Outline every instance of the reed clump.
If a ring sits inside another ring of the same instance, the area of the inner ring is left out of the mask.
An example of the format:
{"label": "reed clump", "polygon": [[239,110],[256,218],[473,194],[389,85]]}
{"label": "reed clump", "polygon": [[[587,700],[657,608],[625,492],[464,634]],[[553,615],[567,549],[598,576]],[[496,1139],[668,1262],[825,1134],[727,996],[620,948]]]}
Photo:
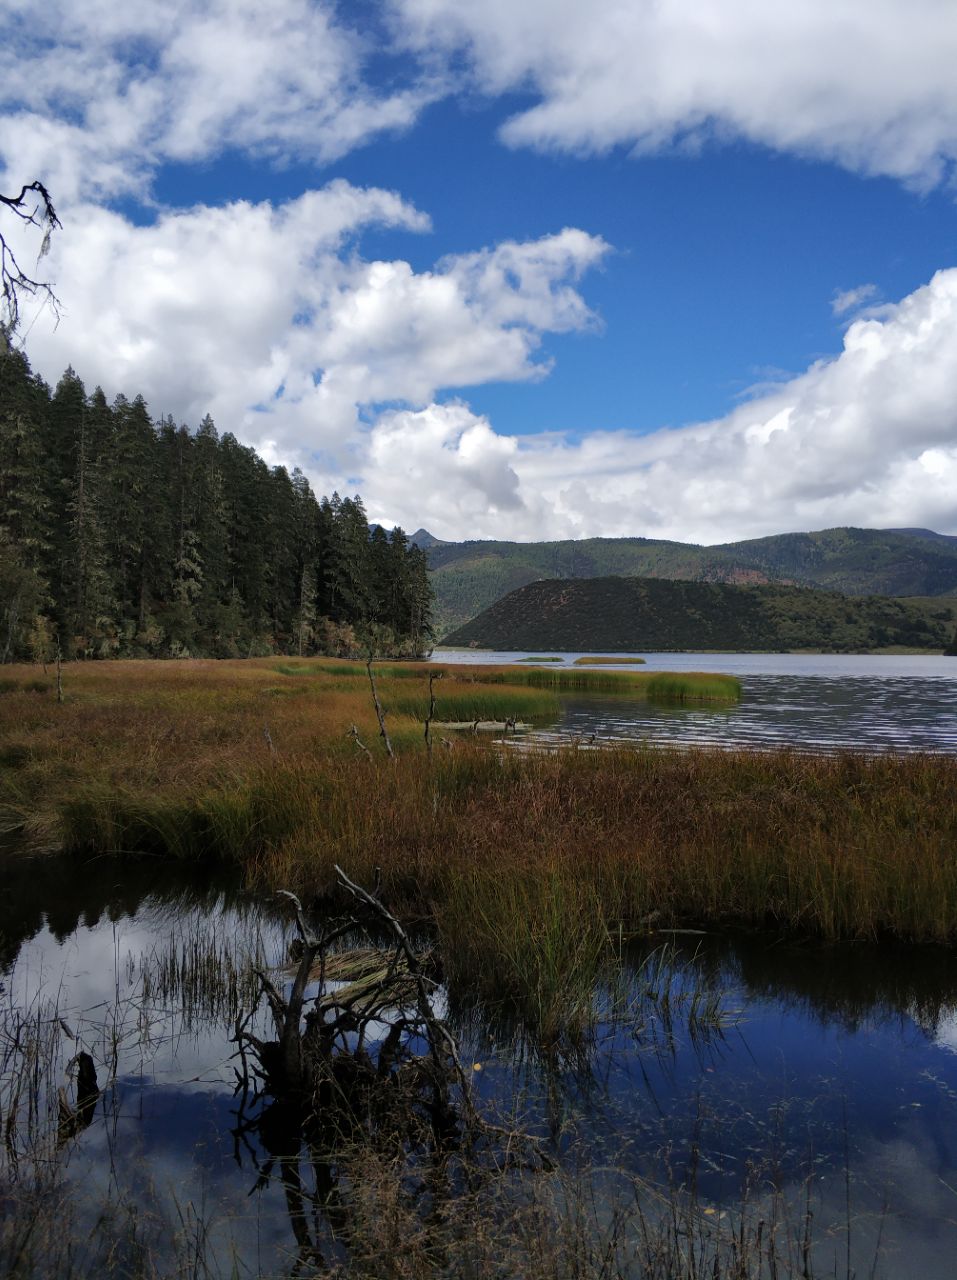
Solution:
{"label": "reed clump", "polygon": [[643,665],[647,662],[643,657],[629,656],[614,656],[582,655],[574,660],[574,666],[625,665],[629,666],[636,665]]}
{"label": "reed clump", "polygon": [[490,867],[477,870],[458,868],[446,880],[438,923],[441,950],[451,990],[464,990],[490,1008],[514,1012],[542,1046],[580,1045],[594,1025],[596,1014],[596,989],[613,953],[601,906],[589,885],[554,872],[497,875]]}
{"label": "reed clump", "polygon": [[653,700],[675,702],[730,702],[740,699],[740,683],[737,678],[721,674],[694,672],[664,672],[648,675],[644,688],[646,697]]}
{"label": "reed clump", "polygon": [[586,692],[617,693],[641,697],[673,698],[682,701],[705,700],[738,701],[741,695],[740,681],[735,677],[718,673],[677,672],[661,673],[609,670],[590,670],[574,664],[566,668],[531,668],[470,666],[463,669],[474,674],[472,678],[488,684],[519,684],[562,692]]}

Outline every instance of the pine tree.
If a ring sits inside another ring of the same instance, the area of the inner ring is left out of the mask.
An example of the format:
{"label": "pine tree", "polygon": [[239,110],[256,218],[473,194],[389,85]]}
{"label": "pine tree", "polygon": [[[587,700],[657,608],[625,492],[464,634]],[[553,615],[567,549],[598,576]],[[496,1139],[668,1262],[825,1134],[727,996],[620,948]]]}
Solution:
{"label": "pine tree", "polygon": [[52,524],[42,443],[42,430],[46,388],[32,377],[25,356],[11,350],[4,336],[0,333],[0,662],[28,656],[29,637],[40,629],[49,630],[43,620],[51,602],[46,572],[51,548]]}
{"label": "pine tree", "polygon": [[430,592],[424,556],[409,545],[402,529],[370,531],[361,497],[316,499],[303,472],[270,467],[228,432],[220,438],[211,419],[206,416],[194,435],[168,418],[154,426],[144,400],[118,396],[111,408],[99,387],[87,398],[80,378],[68,368],[53,393],[0,334],[0,661],[42,655],[58,636],[64,652],[77,656],[202,654],[234,656],[273,652],[356,652],[361,634],[390,650],[417,650],[430,637]]}

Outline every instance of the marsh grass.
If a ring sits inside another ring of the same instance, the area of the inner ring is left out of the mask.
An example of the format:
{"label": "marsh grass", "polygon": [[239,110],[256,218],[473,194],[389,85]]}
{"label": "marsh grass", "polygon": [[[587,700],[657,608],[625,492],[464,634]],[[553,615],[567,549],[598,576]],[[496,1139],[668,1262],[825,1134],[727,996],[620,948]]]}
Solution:
{"label": "marsh grass", "polygon": [[574,660],[574,666],[619,665],[644,665],[647,660],[642,657],[583,655]]}
{"label": "marsh grass", "polygon": [[531,668],[517,671],[515,667],[469,667],[464,669],[475,673],[474,678],[485,683],[520,684],[562,692],[586,692],[615,693],[637,697],[671,698],[682,701],[705,700],[738,701],[741,694],[740,680],[730,675],[691,672],[658,673],[610,670],[587,670],[574,664],[569,668],[553,669]]}
{"label": "marsh grass", "polygon": [[[570,1153],[569,1168],[544,1175],[526,1171],[492,1174],[459,1163],[423,1170],[419,1179],[410,1179],[406,1162],[358,1139],[337,1156],[338,1183],[334,1203],[312,1191],[309,1155],[283,1161],[287,1243],[274,1251],[256,1249],[216,1206],[181,1199],[174,1188],[116,1188],[84,1196],[60,1161],[32,1183],[20,1182],[7,1190],[0,1226],[0,1269],[11,1280],[226,1280],[322,1275],[337,1280],[646,1280],[742,1280],[764,1276],[787,1280],[898,1273],[881,1269],[896,1256],[882,1247],[881,1221],[854,1221],[856,1252],[844,1248],[852,1223],[835,1217],[816,1174],[782,1189],[772,1158],[752,1164],[737,1195],[713,1201],[680,1176],[652,1181],[613,1165],[594,1169]],[[309,1231],[318,1237],[322,1250],[302,1247]]]}
{"label": "marsh grass", "polygon": [[[507,752],[468,738],[426,756],[421,735],[429,667],[393,678],[398,664],[383,664],[379,691],[398,758],[385,760],[366,681],[317,671],[351,664],[304,662],[288,696],[272,696],[282,664],[273,659],[246,662],[116,663],[69,666],[64,675],[66,702],[25,689],[0,696],[0,735],[17,747],[0,772],[0,825],[37,850],[57,844],[82,855],[150,856],[238,864],[249,884],[323,894],[339,861],[360,882],[373,883],[381,866],[384,892],[393,909],[430,923],[445,940],[446,961],[458,984],[523,1002],[544,1038],[574,1033],[609,938],[643,930],[654,912],[659,926],[744,924],[828,939],[879,939],[954,944],[957,931],[957,761],[942,756],[870,757],[610,748],[602,751]],[[524,716],[556,693],[556,682],[605,680],[653,690],[661,674],[458,668],[445,674],[436,691],[453,718]],[[371,756],[365,757],[348,734],[354,723]],[[27,678],[32,669],[13,669],[11,679]]]}
{"label": "marsh grass", "polygon": [[[560,710],[558,698],[550,690],[518,688],[502,689],[482,684],[457,686],[447,686],[444,682],[436,688],[435,716],[438,721],[503,721],[514,718],[525,720],[544,720],[557,718]],[[395,715],[409,717],[421,725],[429,709],[428,690],[409,694],[404,690],[396,690],[392,692],[391,705]]]}
{"label": "marsh grass", "polygon": [[599,904],[593,901],[590,888],[557,874],[501,875],[492,869],[473,871],[463,868],[445,884],[439,927],[440,946],[449,985],[483,1001],[487,1007],[502,1006],[516,1010],[525,1029],[545,1048],[562,1044],[580,1045],[594,1027],[597,1017],[596,993],[601,980],[609,975],[612,957],[611,944]]}
{"label": "marsh grass", "polygon": [[676,702],[724,702],[737,701],[740,697],[740,683],[737,678],[724,675],[698,672],[650,673],[644,688],[645,696],[650,700]]}
{"label": "marsh grass", "polygon": [[740,1194],[730,1203],[713,1202],[692,1186],[650,1181],[615,1169],[474,1182],[472,1190],[439,1202],[425,1219],[394,1163],[360,1149],[345,1158],[343,1165],[354,1199],[349,1235],[350,1258],[331,1274],[368,1280],[618,1280],[742,1280],[767,1276],[783,1280],[881,1273],[881,1237],[870,1232],[853,1259],[840,1257],[851,1223],[831,1218],[812,1173],[791,1189],[780,1189],[772,1162],[753,1164]]}
{"label": "marsh grass", "polygon": [[265,970],[268,963],[260,945],[255,951],[194,927],[183,936],[171,935],[167,943],[139,959],[137,973],[141,1001],[148,1009],[162,1008],[175,1016],[180,1027],[187,1032],[212,1021],[231,1029],[241,1011],[254,1008],[259,999],[260,985],[256,970]]}

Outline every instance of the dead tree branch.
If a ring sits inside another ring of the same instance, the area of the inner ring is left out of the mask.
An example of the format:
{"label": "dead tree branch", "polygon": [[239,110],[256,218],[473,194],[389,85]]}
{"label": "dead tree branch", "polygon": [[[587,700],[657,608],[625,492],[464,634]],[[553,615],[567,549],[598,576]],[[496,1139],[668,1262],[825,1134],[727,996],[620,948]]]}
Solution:
{"label": "dead tree branch", "polygon": [[375,709],[380,731],[380,735],[384,741],[387,754],[390,759],[394,759],[394,751],[385,724],[385,716],[378,697],[376,682],[372,666],[372,657],[370,656],[367,662],[367,670]]}
{"label": "dead tree branch", "polygon": [[[49,282],[36,279],[22,268],[6,237],[0,232],[0,292],[6,327],[11,334],[19,325],[21,296],[39,296],[50,304],[58,320],[60,304]],[[0,193],[0,205],[10,211],[23,224],[39,228],[43,232],[37,262],[48,253],[53,232],[62,227],[50,196],[44,184],[36,180],[23,186],[17,196],[8,196]]]}
{"label": "dead tree branch", "polygon": [[431,728],[435,715],[434,681],[443,677],[444,672],[432,670],[429,674],[429,707],[424,728],[424,737],[429,758],[432,754],[432,737]]}

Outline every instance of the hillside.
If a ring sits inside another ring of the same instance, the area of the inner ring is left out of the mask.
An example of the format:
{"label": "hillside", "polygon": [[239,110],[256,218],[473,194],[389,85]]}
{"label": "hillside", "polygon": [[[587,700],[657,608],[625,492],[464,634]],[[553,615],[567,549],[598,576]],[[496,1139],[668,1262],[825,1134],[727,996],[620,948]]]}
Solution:
{"label": "hillside", "polygon": [[573,651],[735,650],[784,651],[806,649],[852,652],[898,647],[940,652],[952,642],[957,616],[957,601],[927,600],[912,602],[878,596],[855,597],[808,588],[773,585],[708,584],[617,576],[567,581],[543,580],[519,588],[443,639],[443,644],[489,648]]}
{"label": "hillside", "polygon": [[957,538],[920,529],[878,530],[839,528],[810,533],[794,533],[708,547],[646,538],[591,539],[540,543],[518,543],[491,541],[441,542],[422,529],[412,538],[427,551],[435,600],[435,615],[438,634],[459,626],[514,589],[541,579],[580,579],[616,575],[733,584],[774,582],[822,588],[851,595],[930,596],[957,594]]}

